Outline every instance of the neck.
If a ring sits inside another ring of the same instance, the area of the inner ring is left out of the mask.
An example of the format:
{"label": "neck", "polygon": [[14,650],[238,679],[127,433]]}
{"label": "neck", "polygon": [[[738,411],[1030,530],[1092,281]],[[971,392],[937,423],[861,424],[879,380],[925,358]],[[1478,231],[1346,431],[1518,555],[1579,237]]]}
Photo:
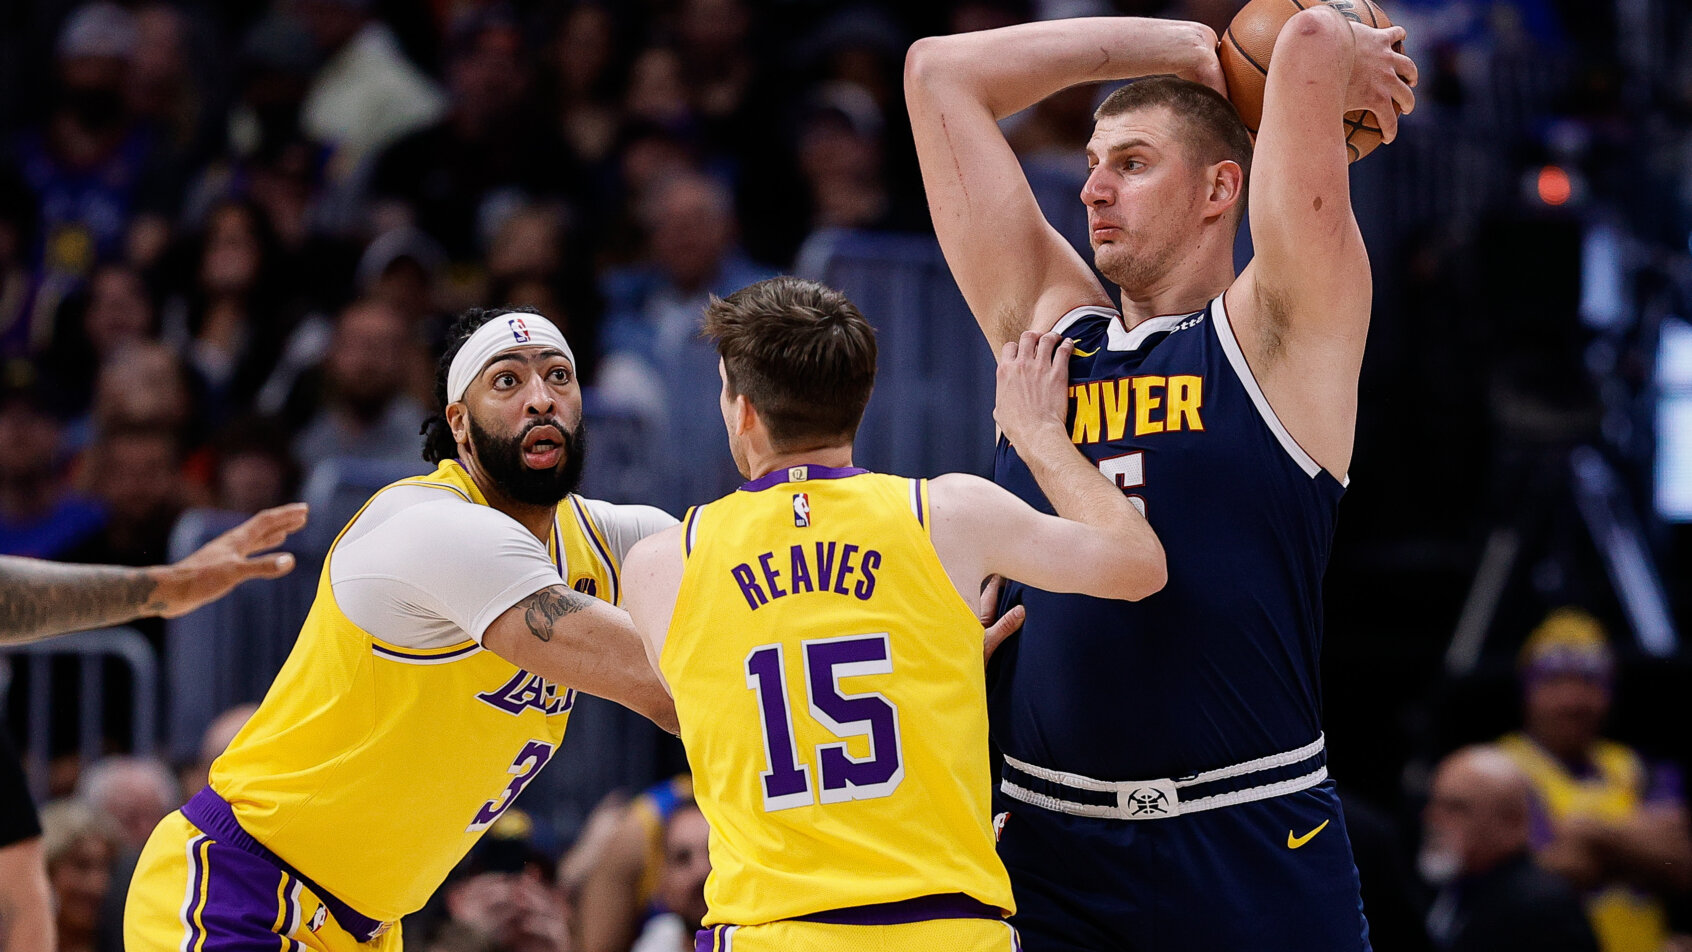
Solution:
{"label": "neck", "polygon": [[[1226,244],[1220,244],[1221,232],[1217,231],[1213,239],[1204,241],[1190,254],[1181,256],[1172,268],[1141,287],[1120,287],[1123,321],[1129,329],[1147,320],[1161,316],[1189,314],[1200,310],[1232,284],[1236,276],[1233,264],[1231,232]],[[1186,266],[1189,261],[1201,262],[1197,267]]]}
{"label": "neck", "polygon": [[815,465],[836,468],[852,466],[852,444],[847,444],[782,453],[771,452],[766,454],[758,454],[749,460],[749,479],[757,479],[773,471],[800,465]]}
{"label": "neck", "polygon": [[515,519],[539,539],[543,544],[549,541],[556,510],[556,505],[547,506],[524,503],[512,499],[498,488],[497,484],[490,478],[475,459],[461,445],[459,460],[491,507]]}

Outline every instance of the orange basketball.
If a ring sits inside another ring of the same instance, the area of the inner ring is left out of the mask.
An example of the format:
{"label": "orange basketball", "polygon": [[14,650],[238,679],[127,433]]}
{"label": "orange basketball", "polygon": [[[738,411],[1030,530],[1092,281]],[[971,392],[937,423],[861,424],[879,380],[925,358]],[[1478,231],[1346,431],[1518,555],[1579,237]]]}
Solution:
{"label": "orange basketball", "polygon": [[[1318,1],[1337,10],[1349,19],[1377,28],[1390,27],[1391,21],[1373,0],[1251,0],[1233,19],[1220,42],[1219,58],[1231,100],[1254,137],[1261,121],[1265,86],[1272,51],[1281,28],[1294,15]],[[1375,149],[1382,142],[1379,122],[1371,112],[1358,110],[1345,115],[1346,141],[1350,161],[1356,161]]]}

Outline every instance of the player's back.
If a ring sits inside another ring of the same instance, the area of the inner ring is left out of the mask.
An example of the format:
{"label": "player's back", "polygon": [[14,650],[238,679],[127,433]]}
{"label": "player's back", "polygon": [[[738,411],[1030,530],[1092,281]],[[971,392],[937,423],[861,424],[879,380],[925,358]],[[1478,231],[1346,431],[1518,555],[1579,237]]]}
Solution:
{"label": "player's back", "polygon": [[961,893],[986,906],[1011,908],[1009,881],[994,852],[989,813],[990,782],[980,622],[955,590],[928,538],[926,482],[845,469],[800,465],[769,474],[729,496],[690,512],[684,523],[685,570],[660,661],[675,698],[699,802],[712,828],[707,924],[753,925],[841,909]]}
{"label": "player's back", "polygon": [[[1307,755],[1233,781],[1232,787],[1315,777],[1324,759],[1312,746],[1320,734],[1319,660],[1321,624],[1321,581],[1343,485],[1314,462],[1284,430],[1254,381],[1218,298],[1197,314],[1155,318],[1127,331],[1113,312],[1093,307],[1070,312],[1056,329],[1078,342],[1070,365],[1072,438],[1083,454],[1136,499],[1165,548],[1169,579],[1165,590],[1134,603],[1007,586],[1007,597],[1027,605],[1027,622],[995,658],[991,691],[995,738],[1008,756],[1043,768],[1110,780],[1175,778],[1301,750]],[[1000,440],[994,479],[1039,509],[1052,510],[1016,451]]]}

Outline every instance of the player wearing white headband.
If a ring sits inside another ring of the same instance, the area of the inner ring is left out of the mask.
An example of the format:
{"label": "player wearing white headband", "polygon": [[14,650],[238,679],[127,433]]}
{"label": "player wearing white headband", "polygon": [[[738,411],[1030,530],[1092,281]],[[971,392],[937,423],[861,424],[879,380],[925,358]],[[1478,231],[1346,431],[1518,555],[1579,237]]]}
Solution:
{"label": "player wearing white headband", "polygon": [[628,616],[619,609],[621,556],[639,539],[676,521],[651,507],[614,506],[574,496],[583,453],[581,392],[570,347],[553,323],[530,311],[475,309],[455,323],[436,380],[444,413],[425,424],[424,457],[439,467],[428,476],[402,480],[379,491],[341,533],[326,560],[315,603],[290,657],[255,715],[211,769],[210,785],[161,823],[142,854],[125,909],[125,945],[130,950],[245,948],[397,949],[399,918],[419,909],[482,833],[498,819],[556,751],[578,690],[615,700],[675,731],[675,708],[650,668]]}

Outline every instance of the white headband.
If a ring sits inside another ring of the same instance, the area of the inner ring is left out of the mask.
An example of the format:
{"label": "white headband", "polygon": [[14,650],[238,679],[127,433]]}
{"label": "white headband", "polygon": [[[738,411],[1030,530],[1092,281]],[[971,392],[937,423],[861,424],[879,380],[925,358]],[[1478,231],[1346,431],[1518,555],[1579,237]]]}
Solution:
{"label": "white headband", "polygon": [[447,381],[447,399],[449,403],[461,401],[471,381],[497,356],[507,351],[526,346],[550,346],[562,352],[574,368],[575,360],[569,345],[555,325],[543,316],[525,312],[503,314],[485,323],[472,334],[454,357],[449,369]]}

